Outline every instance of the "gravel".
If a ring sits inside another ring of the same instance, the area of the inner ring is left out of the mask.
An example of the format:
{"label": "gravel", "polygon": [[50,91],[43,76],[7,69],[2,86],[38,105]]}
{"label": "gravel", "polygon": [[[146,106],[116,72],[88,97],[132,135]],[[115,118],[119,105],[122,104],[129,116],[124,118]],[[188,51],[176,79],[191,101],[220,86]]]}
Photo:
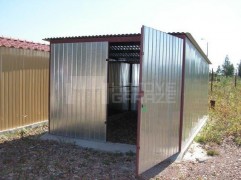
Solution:
{"label": "gravel", "polygon": [[203,161],[183,161],[178,163],[174,163],[167,168],[154,178],[152,179],[159,179],[163,180],[167,179],[167,180],[171,179],[175,180],[176,179],[198,179],[202,180],[206,179],[215,180],[215,179],[220,180],[241,180],[241,148],[236,146],[233,141],[233,137],[229,137],[223,141],[222,145],[211,144],[203,147],[208,150],[212,150],[217,151],[219,155],[209,158]]}
{"label": "gravel", "polygon": [[122,154],[118,153],[114,154],[95,151],[88,149],[78,147],[72,144],[60,143],[52,141],[44,141],[39,139],[39,136],[47,131],[47,127],[40,127],[42,128],[37,128],[13,134],[8,134],[0,136],[0,179],[74,179],[136,179],[135,174],[135,154]]}
{"label": "gravel", "polygon": [[[39,139],[39,136],[47,131],[47,126],[43,126],[41,127],[25,130],[11,134],[0,135],[0,179],[73,179],[118,179],[122,180],[129,179],[137,179],[135,176],[135,154],[118,154],[105,153],[79,147],[73,144],[59,143],[52,141],[44,141]],[[211,149],[219,152],[219,155],[207,159],[203,161],[184,161],[172,164],[155,177],[151,179],[159,179],[163,180],[168,179],[218,179],[229,180],[241,179],[241,150],[233,142],[233,138],[231,137],[224,140],[222,145],[209,144],[209,145],[205,147],[207,150]]]}

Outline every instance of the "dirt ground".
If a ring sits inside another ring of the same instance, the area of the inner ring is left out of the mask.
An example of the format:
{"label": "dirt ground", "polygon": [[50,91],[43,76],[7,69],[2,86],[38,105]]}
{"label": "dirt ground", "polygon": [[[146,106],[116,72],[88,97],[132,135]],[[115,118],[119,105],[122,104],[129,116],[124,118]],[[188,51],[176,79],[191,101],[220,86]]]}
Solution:
{"label": "dirt ground", "polygon": [[121,143],[130,144],[136,144],[137,130],[137,112],[129,111],[128,111],[120,113],[114,114],[108,117],[107,132],[107,140],[111,142]]}
{"label": "dirt ground", "polygon": [[221,146],[215,144],[209,145],[211,146],[206,145],[205,149],[210,149],[214,150],[220,155],[215,156],[203,161],[195,160],[197,161],[183,161],[178,163],[174,163],[167,168],[154,178],[152,179],[168,180],[170,179],[175,180],[179,179],[184,180],[188,179],[197,180],[241,180],[241,148],[236,146],[231,137],[224,140]]}
{"label": "dirt ground", "polygon": [[47,126],[42,128],[37,128],[22,134],[26,138],[21,138],[21,133],[11,134],[0,136],[0,179],[78,179],[135,179],[135,155],[131,153],[125,154],[115,154],[99,152],[88,149],[78,147],[72,144],[60,143],[49,141],[45,141],[39,140],[39,135],[40,135],[47,131]]}
{"label": "dirt ground", "polygon": [[[11,134],[0,135],[0,179],[118,179],[122,180],[129,179],[137,179],[135,176],[135,155],[131,153],[123,154],[115,154],[99,152],[88,149],[80,148],[73,144],[59,143],[51,141],[42,141],[38,137],[47,131],[47,126],[42,126],[44,127],[35,128],[22,132]],[[230,137],[220,146],[214,145],[209,148],[213,148],[220,154],[204,161],[183,161],[178,163],[174,163],[161,172],[161,173],[152,179],[220,179],[230,180],[237,179],[241,179],[241,152],[240,147],[235,146]]]}

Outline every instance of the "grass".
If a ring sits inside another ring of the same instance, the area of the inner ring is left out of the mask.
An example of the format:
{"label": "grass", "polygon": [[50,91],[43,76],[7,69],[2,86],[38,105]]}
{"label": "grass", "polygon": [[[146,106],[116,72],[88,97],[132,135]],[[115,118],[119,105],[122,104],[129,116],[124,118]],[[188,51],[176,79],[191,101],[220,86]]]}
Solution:
{"label": "grass", "polygon": [[232,136],[236,144],[240,146],[241,144],[241,79],[238,79],[237,87],[234,87],[234,78],[228,78],[222,77],[220,82],[213,82],[213,92],[209,92],[209,101],[214,100],[216,101],[214,110],[210,108],[209,113],[209,119],[206,125],[201,132],[195,139],[197,142],[205,144],[211,142],[218,143],[216,144],[221,144],[224,138],[227,137]]}
{"label": "grass", "polygon": [[210,156],[215,156],[219,155],[219,152],[215,150],[207,150],[207,155]]}
{"label": "grass", "polygon": [[236,137],[235,139],[235,143],[239,146],[241,146],[241,137]]}

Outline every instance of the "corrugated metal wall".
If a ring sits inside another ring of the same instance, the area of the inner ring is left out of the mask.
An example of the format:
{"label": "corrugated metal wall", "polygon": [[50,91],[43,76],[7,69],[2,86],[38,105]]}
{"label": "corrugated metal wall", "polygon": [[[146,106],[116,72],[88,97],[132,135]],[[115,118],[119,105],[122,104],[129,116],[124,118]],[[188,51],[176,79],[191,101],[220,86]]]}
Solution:
{"label": "corrugated metal wall", "polygon": [[190,137],[198,126],[198,124],[203,117],[207,115],[208,105],[208,83],[209,69],[209,65],[206,61],[200,54],[188,39],[186,37],[185,68],[185,74],[184,97],[184,102],[183,125],[182,146],[185,146]]}
{"label": "corrugated metal wall", "polygon": [[123,110],[128,110],[129,108],[129,92],[130,92],[129,88],[130,82],[129,84],[130,78],[130,64],[126,63],[110,62],[109,63],[109,85],[109,105],[110,109],[118,110],[122,111]]}
{"label": "corrugated metal wall", "polygon": [[50,97],[50,133],[66,136],[77,137],[83,139],[87,139],[105,141],[106,139],[106,127],[105,120],[106,122],[107,102],[107,70],[108,46],[108,42],[91,42],[87,43],[75,43],[53,44],[51,46],[51,64]]}
{"label": "corrugated metal wall", "polygon": [[138,96],[139,90],[139,78],[140,74],[139,76],[140,70],[140,64],[132,64],[132,75],[131,90],[131,110],[132,110],[136,111],[137,109]]}
{"label": "corrugated metal wall", "polygon": [[178,152],[179,144],[180,101],[181,80],[182,68],[183,40],[159,31],[144,26],[143,43],[143,50],[144,54],[142,60],[142,83],[141,87],[144,92],[144,96],[141,100],[142,108],[141,107],[140,130],[139,168],[138,171],[140,174],[169,157]]}
{"label": "corrugated metal wall", "polygon": [[[112,109],[121,111],[126,110],[131,110],[136,111],[137,109],[137,102],[139,86],[139,64],[133,64],[118,62],[109,62],[109,80],[108,84],[109,88],[109,96],[108,94],[109,99],[108,104],[109,102],[109,108]],[[131,83],[130,81],[131,78]],[[130,103],[131,100],[131,105]]]}
{"label": "corrugated metal wall", "polygon": [[27,125],[34,123],[43,121],[48,119],[48,96],[49,68],[49,52],[38,51],[32,50],[0,47],[0,114],[0,131]]}

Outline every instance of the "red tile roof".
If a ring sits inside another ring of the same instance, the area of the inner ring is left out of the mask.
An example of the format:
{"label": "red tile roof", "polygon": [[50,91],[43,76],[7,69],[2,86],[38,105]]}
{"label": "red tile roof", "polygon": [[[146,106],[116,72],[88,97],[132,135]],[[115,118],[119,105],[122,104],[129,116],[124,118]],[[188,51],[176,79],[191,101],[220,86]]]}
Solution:
{"label": "red tile roof", "polygon": [[36,50],[43,51],[48,51],[50,50],[49,45],[38,43],[36,43],[28,41],[16,39],[3,37],[0,37],[0,47],[10,47],[24,49]]}

